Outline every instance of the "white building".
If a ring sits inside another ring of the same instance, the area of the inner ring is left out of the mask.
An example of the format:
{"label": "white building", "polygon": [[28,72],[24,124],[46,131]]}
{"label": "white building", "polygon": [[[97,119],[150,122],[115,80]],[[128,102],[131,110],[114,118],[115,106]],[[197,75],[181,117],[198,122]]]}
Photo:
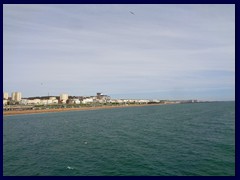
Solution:
{"label": "white building", "polygon": [[41,100],[39,99],[35,99],[31,100],[27,100],[27,104],[36,104],[34,105],[39,104],[41,103]]}
{"label": "white building", "polygon": [[146,104],[150,102],[149,100],[138,100],[137,102],[141,104]]}
{"label": "white building", "polygon": [[92,98],[86,98],[82,100],[83,105],[84,104],[89,103],[91,103],[95,100]]}
{"label": "white building", "polygon": [[74,104],[80,104],[80,100],[78,99],[74,99],[73,98]]}
{"label": "white building", "polygon": [[43,101],[44,103],[42,104],[58,104],[58,99],[57,101],[56,97],[49,97],[49,100],[45,101]]}
{"label": "white building", "polygon": [[40,101],[40,104],[47,105],[54,104],[58,104],[58,100],[56,99],[51,100],[49,99],[44,99]]}
{"label": "white building", "polygon": [[31,100],[27,100],[27,102],[25,101],[21,101],[23,104],[28,103],[26,104],[37,105],[45,105],[54,104],[58,104],[58,100],[56,99],[35,99]]}
{"label": "white building", "polygon": [[78,99],[71,99],[70,101],[69,99],[69,104],[80,104],[80,100]]}
{"label": "white building", "polygon": [[60,94],[60,102],[65,103],[66,103],[66,102],[68,99],[68,94]]}
{"label": "white building", "polygon": [[3,94],[3,99],[7,100],[8,98],[8,94],[9,93],[5,92]]}
{"label": "white building", "polygon": [[42,99],[40,102],[40,104],[46,105],[51,104],[52,104],[52,100],[46,99]]}
{"label": "white building", "polygon": [[3,100],[3,106],[6,105],[7,105],[8,100]]}
{"label": "white building", "polygon": [[25,99],[21,99],[20,104],[25,105],[27,105],[29,100]]}
{"label": "white building", "polygon": [[50,100],[56,100],[56,97],[49,97]]}
{"label": "white building", "polygon": [[20,101],[22,96],[21,93],[22,92],[13,92],[12,95],[12,100],[15,101]]}
{"label": "white building", "polygon": [[58,100],[56,99],[52,99],[52,104],[58,104]]}
{"label": "white building", "polygon": [[111,103],[115,103],[117,101],[113,99],[112,99],[108,101]]}
{"label": "white building", "polygon": [[117,99],[111,99],[107,102],[114,103],[123,103],[124,101],[125,100]]}
{"label": "white building", "polygon": [[125,102],[121,99],[117,99],[116,102],[119,103],[123,103]]}
{"label": "white building", "polygon": [[102,103],[106,103],[108,101],[104,99],[100,99],[98,100],[97,101],[97,102]]}

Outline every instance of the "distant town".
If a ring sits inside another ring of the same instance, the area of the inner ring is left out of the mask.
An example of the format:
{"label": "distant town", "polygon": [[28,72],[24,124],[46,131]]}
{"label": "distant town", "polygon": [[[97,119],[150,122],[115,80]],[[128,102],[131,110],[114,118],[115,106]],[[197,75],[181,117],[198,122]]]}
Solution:
{"label": "distant town", "polygon": [[110,106],[114,105],[115,106],[120,105],[122,106],[148,104],[168,104],[189,103],[193,103],[202,102],[204,101],[192,100],[165,100],[151,99],[153,100],[145,99],[113,99],[109,96],[102,93],[98,93],[94,96],[71,96],[66,93],[61,94],[58,96],[46,96],[28,97],[22,98],[22,92],[12,92],[11,98],[7,92],[3,92],[3,109],[4,111],[33,109],[34,110],[46,109],[69,108],[91,107],[104,106]]}

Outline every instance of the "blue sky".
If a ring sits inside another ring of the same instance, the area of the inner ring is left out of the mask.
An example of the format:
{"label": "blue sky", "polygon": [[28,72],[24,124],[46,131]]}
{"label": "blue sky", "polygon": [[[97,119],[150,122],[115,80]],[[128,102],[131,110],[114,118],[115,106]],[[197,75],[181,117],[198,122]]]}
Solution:
{"label": "blue sky", "polygon": [[24,97],[31,96],[58,95],[63,92],[72,95],[93,95],[97,92],[102,92],[116,98],[178,99],[229,100],[235,100],[235,5],[169,5],[165,4],[145,5],[136,4],[132,5],[47,5],[5,5],[3,7],[3,91],[10,93],[14,91],[20,91]]}

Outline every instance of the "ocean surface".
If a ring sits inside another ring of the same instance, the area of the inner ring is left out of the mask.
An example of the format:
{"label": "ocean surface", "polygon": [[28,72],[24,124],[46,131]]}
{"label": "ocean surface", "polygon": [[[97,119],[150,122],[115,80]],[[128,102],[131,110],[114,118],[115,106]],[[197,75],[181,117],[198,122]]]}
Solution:
{"label": "ocean surface", "polygon": [[67,112],[9,116],[3,116],[3,176],[10,176],[117,176],[210,176],[214,175],[219,176],[231,176],[235,175],[235,102],[217,102],[213,103],[180,104],[124,108],[118,109],[110,109],[89,111]]}

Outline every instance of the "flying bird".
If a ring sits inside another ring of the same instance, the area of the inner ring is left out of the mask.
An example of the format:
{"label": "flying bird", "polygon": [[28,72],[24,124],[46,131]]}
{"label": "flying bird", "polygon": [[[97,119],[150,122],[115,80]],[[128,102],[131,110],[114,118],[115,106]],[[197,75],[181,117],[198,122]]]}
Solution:
{"label": "flying bird", "polygon": [[135,15],[132,11],[128,11],[132,14]]}

